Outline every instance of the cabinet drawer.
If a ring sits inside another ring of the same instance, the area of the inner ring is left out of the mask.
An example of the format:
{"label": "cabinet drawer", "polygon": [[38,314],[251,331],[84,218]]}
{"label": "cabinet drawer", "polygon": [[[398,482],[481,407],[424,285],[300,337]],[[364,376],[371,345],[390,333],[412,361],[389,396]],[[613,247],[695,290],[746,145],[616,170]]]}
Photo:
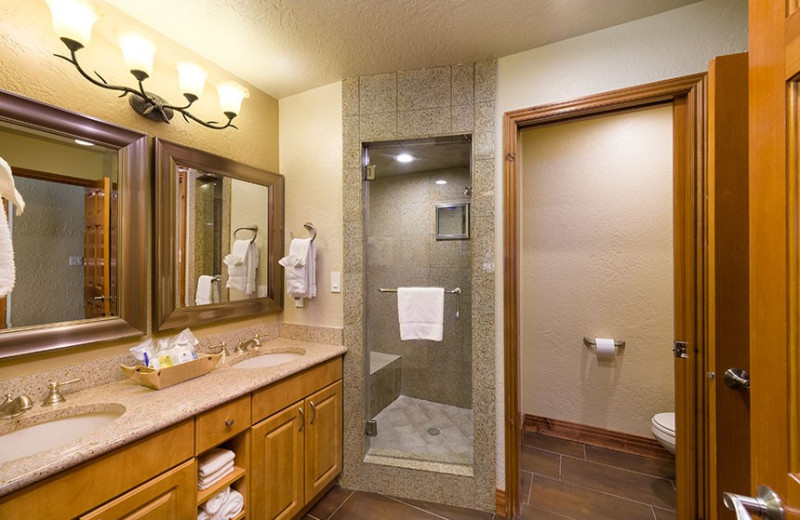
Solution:
{"label": "cabinet drawer", "polygon": [[259,390],[253,393],[253,422],[256,423],[315,392],[342,378],[342,358],[338,357]]}
{"label": "cabinet drawer", "polygon": [[246,395],[242,397],[213,409],[197,416],[196,421],[196,454],[199,454],[217,445],[248,428],[251,424],[250,407],[250,396]]}

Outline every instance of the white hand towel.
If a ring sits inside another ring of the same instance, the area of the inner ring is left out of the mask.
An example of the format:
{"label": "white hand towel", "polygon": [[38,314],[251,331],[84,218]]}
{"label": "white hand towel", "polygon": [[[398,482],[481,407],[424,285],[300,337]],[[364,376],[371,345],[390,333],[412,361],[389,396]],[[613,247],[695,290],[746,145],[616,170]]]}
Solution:
{"label": "white hand towel", "polygon": [[398,315],[401,340],[426,340],[441,341],[443,337],[443,325],[444,289],[433,287],[399,287],[398,292]]}
{"label": "white hand towel", "polygon": [[[0,204],[0,297],[6,296],[13,290],[15,282],[15,267],[12,240],[5,211],[2,210],[2,206]],[[16,208],[16,214],[21,215],[24,209],[25,204],[19,192],[15,189],[13,177],[10,167],[6,161],[0,157],[0,197],[5,198],[14,204]]]}
{"label": "white hand towel", "polygon": [[243,510],[244,502],[243,495],[234,489],[231,489],[229,494],[228,499],[217,514],[217,518],[221,520],[227,520],[235,517]]}
{"label": "white hand towel", "polygon": [[202,505],[202,509],[207,513],[211,515],[216,515],[228,501],[231,490],[230,485],[212,497]]}
{"label": "white hand towel", "polygon": [[290,244],[289,255],[279,260],[279,264],[285,268],[287,287],[287,295],[295,299],[315,297],[317,292],[316,281],[316,247],[311,239],[293,239]]}
{"label": "white hand towel", "polygon": [[228,280],[225,287],[239,290],[249,295],[255,292],[256,288],[256,272],[259,262],[259,253],[255,243],[249,240],[236,240],[233,245],[231,253],[225,257],[223,261],[228,267]]}
{"label": "white hand towel", "polygon": [[215,448],[198,458],[198,476],[203,477],[207,476],[217,471],[234,460],[235,454],[233,451],[219,448]]}
{"label": "white hand towel", "polygon": [[205,477],[198,478],[198,489],[203,490],[209,488],[229,474],[233,472],[234,468],[233,462],[231,461],[218,471],[211,474]]}
{"label": "white hand towel", "polygon": [[195,301],[196,305],[204,305],[213,303],[213,277],[209,275],[201,275],[198,279],[195,297]]}

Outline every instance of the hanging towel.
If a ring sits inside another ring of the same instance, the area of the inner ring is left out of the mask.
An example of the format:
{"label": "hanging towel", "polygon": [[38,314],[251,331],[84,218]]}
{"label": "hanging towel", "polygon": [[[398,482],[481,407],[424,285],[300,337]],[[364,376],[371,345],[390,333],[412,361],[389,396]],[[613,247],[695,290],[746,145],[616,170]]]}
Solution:
{"label": "hanging towel", "polygon": [[[5,211],[0,211],[0,297],[6,296],[13,290],[15,281],[15,268],[12,242],[8,222]],[[5,160],[0,157],[0,197],[7,199],[15,206],[17,216],[21,215],[24,209],[25,203],[20,193],[16,190],[10,166]]]}
{"label": "hanging towel", "polygon": [[255,243],[249,240],[236,240],[233,245],[232,252],[222,260],[228,267],[228,280],[225,287],[239,290],[249,295],[256,291],[256,272],[259,262],[259,253]]}
{"label": "hanging towel", "polygon": [[227,464],[235,459],[235,454],[233,451],[219,448],[215,448],[199,458],[198,463],[198,473],[199,477],[205,477],[219,470]]}
{"label": "hanging towel", "polygon": [[289,255],[280,259],[278,263],[285,268],[287,285],[287,293],[290,297],[298,299],[315,297],[317,293],[316,280],[316,247],[311,239],[293,239],[290,244]]}
{"label": "hanging towel", "polygon": [[424,340],[443,341],[444,288],[428,287],[400,287],[397,292],[398,298],[398,315],[401,340]]}
{"label": "hanging towel", "polygon": [[209,275],[201,275],[198,279],[195,300],[196,305],[204,305],[213,303],[213,277]]}

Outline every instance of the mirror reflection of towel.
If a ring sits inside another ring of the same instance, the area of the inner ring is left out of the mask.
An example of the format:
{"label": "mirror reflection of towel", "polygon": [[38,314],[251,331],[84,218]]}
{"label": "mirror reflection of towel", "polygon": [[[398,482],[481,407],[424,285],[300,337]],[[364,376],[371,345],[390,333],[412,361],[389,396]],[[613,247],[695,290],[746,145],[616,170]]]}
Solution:
{"label": "mirror reflection of towel", "polygon": [[256,291],[256,272],[259,262],[259,253],[255,243],[249,240],[236,240],[233,245],[231,253],[222,260],[228,266],[228,279],[225,287],[239,290],[249,295]]}
{"label": "mirror reflection of towel", "polygon": [[[15,268],[12,241],[7,219],[6,214],[0,205],[0,297],[4,297],[13,290],[15,282]],[[0,156],[0,197],[4,198],[13,203],[16,208],[16,215],[21,215],[24,209],[25,203],[20,194],[15,188],[12,172],[8,163]]]}
{"label": "mirror reflection of towel", "polygon": [[198,279],[197,287],[195,297],[195,301],[196,305],[205,305],[213,303],[213,277],[209,275],[201,275]]}

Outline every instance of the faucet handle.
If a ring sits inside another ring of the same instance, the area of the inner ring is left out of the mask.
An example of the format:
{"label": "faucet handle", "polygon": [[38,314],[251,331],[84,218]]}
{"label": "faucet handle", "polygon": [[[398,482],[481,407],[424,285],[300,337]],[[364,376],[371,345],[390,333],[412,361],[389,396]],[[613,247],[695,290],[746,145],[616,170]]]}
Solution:
{"label": "faucet handle", "polygon": [[62,386],[79,382],[82,378],[75,378],[67,381],[61,382],[50,381],[48,385],[48,393],[41,406],[48,406],[57,404],[66,401],[66,398],[60,393],[60,389]]}

